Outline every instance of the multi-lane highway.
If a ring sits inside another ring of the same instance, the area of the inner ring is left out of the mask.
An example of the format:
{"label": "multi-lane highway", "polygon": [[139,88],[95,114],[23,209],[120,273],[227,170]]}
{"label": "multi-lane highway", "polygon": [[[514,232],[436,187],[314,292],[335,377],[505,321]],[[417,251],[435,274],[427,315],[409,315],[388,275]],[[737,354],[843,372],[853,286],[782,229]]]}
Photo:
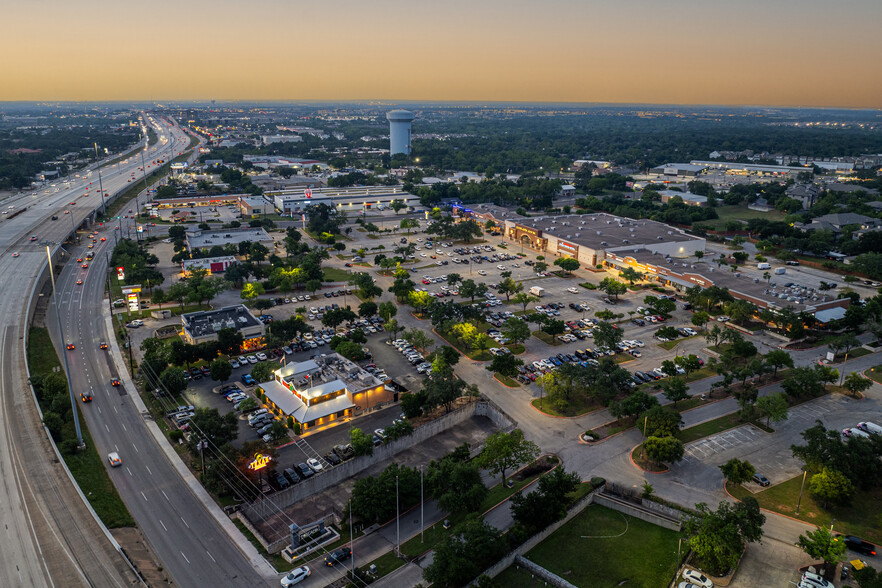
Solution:
{"label": "multi-lane highway", "polygon": [[[0,203],[4,213],[0,218],[0,271],[5,278],[0,285],[0,389],[0,513],[2,544],[0,551],[0,586],[129,586],[134,578],[127,564],[104,535],[68,479],[41,427],[39,414],[27,386],[24,346],[29,301],[38,275],[46,259],[46,241],[59,243],[101,204],[97,171],[92,170],[34,193],[19,194]],[[149,434],[133,404],[117,394],[117,406],[103,399],[87,407],[87,418],[100,453],[118,446],[126,457],[126,467],[113,472],[112,477],[146,537],[180,586],[256,584],[262,581],[248,561],[198,503]],[[85,341],[96,341],[104,325],[101,308],[104,263],[96,253],[96,272],[79,285],[64,282],[72,267],[62,277],[59,286],[67,306],[63,311],[67,327],[82,342],[80,361],[71,362],[75,386],[88,382],[97,387],[99,375],[106,382],[111,367],[96,345],[85,349]],[[153,125],[160,140],[149,147],[141,146],[148,173],[155,159],[171,160],[186,148],[190,139],[174,122],[145,117],[145,124]],[[102,170],[103,189],[111,195],[141,179],[141,152]]]}

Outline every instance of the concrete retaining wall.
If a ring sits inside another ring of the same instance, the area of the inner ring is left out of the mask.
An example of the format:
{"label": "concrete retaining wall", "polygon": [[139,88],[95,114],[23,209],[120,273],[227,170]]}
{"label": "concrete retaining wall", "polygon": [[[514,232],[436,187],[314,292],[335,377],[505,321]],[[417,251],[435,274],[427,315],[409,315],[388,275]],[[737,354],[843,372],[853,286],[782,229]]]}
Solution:
{"label": "concrete retaining wall", "polygon": [[417,428],[412,434],[391,442],[375,447],[373,455],[358,457],[340,464],[321,474],[246,506],[241,509],[243,515],[253,521],[261,520],[276,514],[281,510],[358,474],[378,463],[392,458],[403,451],[475,416],[485,416],[502,429],[511,430],[517,425],[494,404],[482,399],[460,407],[443,416]]}
{"label": "concrete retaining wall", "polygon": [[681,523],[679,518],[675,519],[670,518],[659,512],[654,512],[647,508],[633,504],[605,494],[599,493],[595,498],[596,503],[639,519],[674,531],[679,531],[681,527]]}
{"label": "concrete retaining wall", "polygon": [[[494,565],[483,571],[481,575],[486,575],[493,578],[512,565],[517,559],[537,545],[581,512],[594,501],[595,497],[601,491],[595,490],[577,503],[569,510],[565,518],[551,525],[528,539],[522,544],[510,552]],[[545,569],[540,567],[549,577],[541,576],[550,582],[552,577],[564,583],[553,585],[570,587],[572,585]],[[468,586],[475,586],[475,580]]]}

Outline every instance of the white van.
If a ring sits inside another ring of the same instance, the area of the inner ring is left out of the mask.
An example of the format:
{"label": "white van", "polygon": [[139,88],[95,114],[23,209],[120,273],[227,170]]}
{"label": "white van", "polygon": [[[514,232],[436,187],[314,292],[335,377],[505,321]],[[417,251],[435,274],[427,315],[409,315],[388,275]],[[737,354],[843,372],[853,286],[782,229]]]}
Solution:
{"label": "white van", "polygon": [[843,436],[848,437],[859,437],[868,438],[871,436],[866,432],[857,428],[847,428],[842,431]]}
{"label": "white van", "polygon": [[860,422],[857,426],[862,430],[868,433],[882,435],[882,427],[874,423],[870,422]]}
{"label": "white van", "polygon": [[541,298],[544,294],[545,290],[543,287],[535,286],[530,288],[529,293],[534,296],[540,297]]}
{"label": "white van", "polygon": [[771,264],[766,262],[762,262],[757,264],[757,269],[762,270],[766,270],[771,269]]}

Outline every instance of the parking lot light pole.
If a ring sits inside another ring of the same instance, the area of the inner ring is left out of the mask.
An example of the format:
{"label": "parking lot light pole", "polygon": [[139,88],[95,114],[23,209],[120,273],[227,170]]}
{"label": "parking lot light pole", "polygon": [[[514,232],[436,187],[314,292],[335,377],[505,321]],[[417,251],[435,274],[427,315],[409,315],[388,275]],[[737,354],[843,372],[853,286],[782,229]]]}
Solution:
{"label": "parking lot light pole", "polygon": [[[67,354],[65,349],[62,355],[67,383],[71,404],[75,428],[78,444],[78,448],[83,448],[84,445],[79,420],[77,405],[75,398],[71,379],[68,359]],[[55,284],[53,263],[49,243],[46,248],[49,265],[49,271],[51,280],[53,297],[55,301],[55,306],[58,331],[63,345],[64,343],[64,337],[61,319],[60,318],[60,307]]]}
{"label": "parking lot light pole", "polygon": [[795,514],[798,515],[800,509],[801,499],[803,492],[804,485],[806,478],[807,474],[807,470],[804,470],[804,474],[801,485],[800,490],[798,501],[796,508]]}

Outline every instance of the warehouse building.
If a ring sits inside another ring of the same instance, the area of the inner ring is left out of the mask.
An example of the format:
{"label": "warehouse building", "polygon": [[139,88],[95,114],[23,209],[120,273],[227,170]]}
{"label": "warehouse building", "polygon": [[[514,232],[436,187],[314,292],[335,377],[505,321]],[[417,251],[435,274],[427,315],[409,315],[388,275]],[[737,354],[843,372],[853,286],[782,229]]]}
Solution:
{"label": "warehouse building", "polygon": [[221,256],[219,257],[214,257],[182,260],[182,270],[184,277],[188,277],[193,270],[202,269],[207,271],[207,275],[211,275],[217,273],[222,273],[231,265],[238,263],[237,259],[233,256]]}
{"label": "warehouse building", "polygon": [[272,251],[274,247],[274,241],[262,227],[248,228],[208,230],[188,230],[186,234],[186,243],[188,250],[193,251],[199,249],[209,249],[217,244],[223,246],[229,244],[237,245],[241,242],[247,241],[255,243],[261,243]]}
{"label": "warehouse building", "polygon": [[243,343],[240,353],[260,349],[265,346],[266,327],[243,305],[234,305],[214,310],[186,313],[181,316],[182,324],[181,336],[186,343],[193,345],[209,341],[216,341],[218,331],[225,328],[235,329],[243,336]]}
{"label": "warehouse building", "polygon": [[644,250],[676,258],[688,257],[705,248],[705,239],[687,234],[681,229],[646,219],[635,220],[603,213],[517,219],[506,219],[505,224],[505,238],[512,242],[550,256],[575,258],[585,265],[594,266],[603,262],[607,252],[635,250]]}
{"label": "warehouse building", "polygon": [[666,204],[669,203],[672,198],[677,197],[681,198],[686,205],[703,207],[707,206],[708,200],[706,196],[699,195],[688,192],[681,192],[673,190],[664,190],[659,192],[661,198],[661,202]]}

